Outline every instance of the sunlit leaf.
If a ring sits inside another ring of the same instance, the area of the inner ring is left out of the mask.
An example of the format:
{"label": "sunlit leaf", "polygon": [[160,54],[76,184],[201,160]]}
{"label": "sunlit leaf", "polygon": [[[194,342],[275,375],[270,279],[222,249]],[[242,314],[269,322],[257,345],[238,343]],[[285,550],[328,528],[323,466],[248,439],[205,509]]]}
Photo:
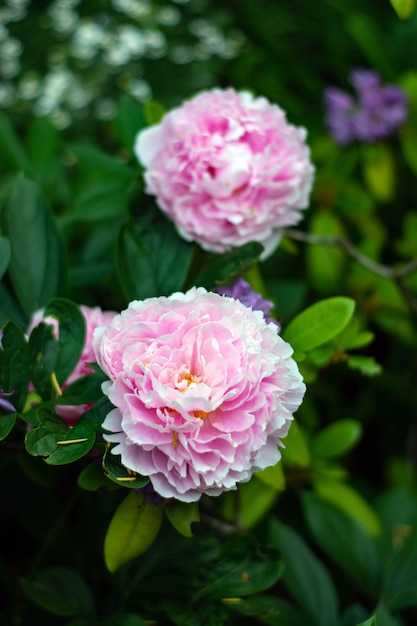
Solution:
{"label": "sunlit leaf", "polygon": [[111,521],[105,538],[104,555],[107,568],[113,572],[127,562],[142,554],[151,546],[159,531],[162,522],[163,514],[162,507],[149,504],[142,495],[138,495],[132,490],[118,507]]}
{"label": "sunlit leaf", "polygon": [[362,432],[362,427],[359,421],[348,419],[334,422],[317,433],[311,440],[311,451],[313,456],[324,458],[330,458],[337,457],[349,451],[357,443],[361,436]]}
{"label": "sunlit leaf", "polygon": [[288,324],[283,333],[283,337],[293,348],[295,352],[306,352],[323,344],[339,333],[347,324],[352,317],[355,306],[354,300],[344,297],[338,296],[317,302],[302,312]]}
{"label": "sunlit leaf", "polygon": [[184,536],[187,537],[192,537],[193,535],[191,526],[193,522],[199,522],[200,518],[199,510],[199,506],[197,502],[190,503],[186,503],[178,501],[174,501],[164,508],[167,517],[176,530]]}

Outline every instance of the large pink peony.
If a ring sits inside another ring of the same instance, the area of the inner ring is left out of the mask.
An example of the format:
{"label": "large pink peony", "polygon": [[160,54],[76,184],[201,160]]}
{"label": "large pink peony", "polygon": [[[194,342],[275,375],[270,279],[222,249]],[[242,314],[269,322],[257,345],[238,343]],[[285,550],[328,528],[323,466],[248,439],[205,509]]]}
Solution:
{"label": "large pink peony", "polygon": [[165,498],[173,497],[186,502],[198,500],[202,494],[217,495],[226,490],[235,489],[238,482],[247,481],[254,472],[276,463],[281,457],[277,447],[289,428],[293,413],[299,407],[306,389],[292,355],[292,348],[278,335],[276,324],[266,323],[262,311],[254,311],[233,298],[209,292],[202,288],[193,288],[185,293],[133,302],[106,327],[95,329],[93,344],[98,364],[111,380],[103,384],[103,390],[115,407],[106,417],[102,427],[113,434],[104,435],[106,440],[117,443],[111,452],[121,455],[121,462],[128,468],[140,474],[149,476],[155,491]]}
{"label": "large pink peony", "polygon": [[230,88],[226,90],[216,89],[202,93],[166,114],[160,123],[139,132],[135,144],[135,153],[145,168],[146,192],[155,196],[159,207],[172,219],[181,235],[187,240],[198,242],[203,248],[210,251],[223,252],[251,241],[260,241],[265,247],[264,257],[271,253],[279,241],[283,228],[298,223],[302,217],[300,211],[308,206],[314,171],[306,142],[306,130],[289,124],[283,110],[262,97],[255,98],[248,92],[237,92]]}
{"label": "large pink peony", "polygon": [[[80,305],[80,310],[84,317],[86,325],[86,335],[83,350],[79,361],[63,386],[63,389],[76,380],[95,371],[88,364],[96,361],[92,344],[93,338],[93,333],[96,327],[109,324],[117,312],[109,311],[102,311],[100,307],[89,307],[85,305]],[[68,425],[73,425],[78,421],[80,417],[91,405],[78,405],[64,406],[56,405],[56,411]],[[53,317],[49,317],[43,318],[43,309],[35,312],[32,316],[28,330],[28,336],[32,329],[42,321],[53,326],[56,337],[58,333],[58,321]]]}

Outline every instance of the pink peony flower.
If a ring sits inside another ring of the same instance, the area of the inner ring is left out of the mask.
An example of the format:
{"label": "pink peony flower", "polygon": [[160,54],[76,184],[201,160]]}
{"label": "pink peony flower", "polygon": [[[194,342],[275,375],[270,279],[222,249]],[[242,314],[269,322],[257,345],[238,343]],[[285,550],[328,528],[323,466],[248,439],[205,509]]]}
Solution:
{"label": "pink peony flower", "polygon": [[276,463],[280,458],[280,439],[286,435],[291,421],[303,398],[305,386],[292,355],[292,348],[279,336],[275,325],[267,323],[261,311],[254,311],[233,298],[208,292],[203,288],[192,288],[188,292],[133,302],[106,327],[96,329],[93,342],[97,362],[110,379],[103,384],[103,390],[115,407],[104,420],[103,427],[112,434],[105,435],[106,440],[117,444],[112,450],[126,467],[142,475],[149,476],[155,491],[164,497],[190,502],[198,500],[202,494],[217,495],[226,490],[235,489],[238,482],[248,481],[254,472]]}
{"label": "pink peony flower", "polygon": [[252,241],[261,242],[264,246],[264,258],[273,251],[279,241],[283,228],[298,223],[301,218],[301,210],[307,208],[312,184],[314,169],[310,161],[310,152],[305,142],[307,130],[289,125],[283,110],[262,97],[255,98],[248,92],[239,93],[230,88],[226,90],[216,89],[202,93],[166,114],[160,123],[139,132],[135,144],[135,153],[145,168],[146,192],[155,196],[159,206],[174,222],[179,232],[186,240],[198,242],[204,249],[221,253]]}
{"label": "pink peony flower", "polygon": [[[85,342],[81,357],[79,361],[63,386],[65,388],[76,380],[95,371],[87,364],[95,362],[95,356],[92,344],[93,338],[93,333],[96,327],[108,325],[116,314],[116,312],[110,311],[103,312],[100,307],[96,307],[92,308],[84,305],[80,305],[80,309],[85,318],[86,326],[86,333]],[[90,408],[91,404],[80,405],[56,406],[56,411],[69,426],[75,424],[84,412]],[[43,318],[43,309],[35,312],[32,316],[27,333],[29,335],[32,329],[42,321],[53,326],[56,337],[58,334],[58,321],[53,317],[49,317]]]}

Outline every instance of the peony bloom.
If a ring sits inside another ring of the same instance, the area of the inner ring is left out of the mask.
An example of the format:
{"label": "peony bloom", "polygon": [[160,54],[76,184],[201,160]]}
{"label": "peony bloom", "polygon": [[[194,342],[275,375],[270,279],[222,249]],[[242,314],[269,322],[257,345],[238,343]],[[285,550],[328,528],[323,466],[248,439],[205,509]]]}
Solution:
{"label": "peony bloom", "polygon": [[[117,312],[109,311],[103,312],[99,306],[93,308],[83,305],[79,307],[85,319],[86,325],[86,336],[83,350],[79,361],[63,386],[65,388],[76,380],[95,371],[87,364],[95,362],[95,355],[92,345],[93,337],[93,333],[96,327],[108,325]],[[64,406],[56,405],[56,411],[69,426],[74,425],[85,411],[89,409],[92,405],[72,405]],[[43,309],[33,313],[27,333],[29,335],[32,329],[42,321],[53,326],[56,336],[58,333],[58,321],[53,317],[49,317],[43,318]]]}
{"label": "peony bloom", "polygon": [[204,249],[221,253],[252,241],[258,241],[264,245],[264,257],[272,252],[280,239],[282,229],[300,222],[301,211],[308,206],[314,171],[306,142],[306,129],[289,125],[283,110],[262,97],[255,98],[248,92],[239,93],[230,88],[226,90],[216,89],[202,93],[167,113],[160,123],[139,132],[135,145],[135,153],[145,169],[146,192],[155,196],[159,206],[174,222],[179,232],[186,240],[198,242]]}
{"label": "peony bloom", "polygon": [[292,348],[279,336],[275,325],[266,322],[261,311],[254,311],[232,298],[208,292],[203,288],[192,288],[188,292],[133,302],[106,327],[96,329],[93,342],[97,362],[110,379],[103,384],[103,390],[115,407],[104,420],[103,428],[110,432],[104,439],[117,444],[111,452],[121,455],[121,461],[128,469],[149,477],[155,491],[164,498],[172,497],[186,502],[197,501],[202,494],[217,495],[226,490],[235,489],[238,482],[248,481],[254,472],[276,463],[280,458],[278,446],[303,398],[305,386],[292,355]]}
{"label": "peony bloom", "polygon": [[407,120],[407,100],[405,92],[394,84],[382,85],[379,75],[375,71],[358,69],[352,72],[350,78],[357,94],[357,99],[342,90],[332,87],[325,90],[326,123],[334,141],[340,145],[347,145],[356,140],[366,143],[371,143],[390,136]]}

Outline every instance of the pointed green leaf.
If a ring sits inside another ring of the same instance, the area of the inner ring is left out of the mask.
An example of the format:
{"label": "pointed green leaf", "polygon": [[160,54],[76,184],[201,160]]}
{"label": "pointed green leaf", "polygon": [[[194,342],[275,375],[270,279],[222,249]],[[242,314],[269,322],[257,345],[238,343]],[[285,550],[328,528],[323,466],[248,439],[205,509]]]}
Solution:
{"label": "pointed green leaf", "polygon": [[416,10],[417,4],[416,0],[390,0],[391,4],[396,12],[400,19],[408,19],[414,12]]}
{"label": "pointed green leaf", "polygon": [[62,241],[56,225],[45,199],[38,185],[20,175],[15,181],[11,189],[10,195],[1,213],[1,218],[3,234],[10,240],[11,248],[11,257],[8,269],[8,273],[17,298],[25,313],[28,317],[35,311],[44,306],[51,298],[60,294],[65,288],[66,279]]}
{"label": "pointed green leaf", "polygon": [[358,626],[377,626],[376,618],[375,616],[371,616],[369,619],[364,622],[360,622],[362,623],[355,625]]}
{"label": "pointed green leaf", "polygon": [[191,602],[201,601],[202,598],[216,599],[233,598],[251,595],[269,588],[283,575],[283,565],[275,548],[271,547],[260,547],[252,536],[243,536],[231,539],[224,544],[219,558],[210,563],[210,568],[206,575],[207,582],[202,584],[192,598]]}
{"label": "pointed green leaf", "polygon": [[77,305],[71,301],[63,298],[55,298],[49,302],[45,308],[44,317],[52,316],[57,319],[59,324],[58,339],[59,349],[55,371],[58,382],[61,385],[65,382],[74,369],[80,358],[84,347],[86,328],[84,317]]}
{"label": "pointed green leaf", "polygon": [[182,288],[190,266],[194,250],[193,245],[185,241],[176,233],[173,225],[156,209],[152,209],[143,212],[136,220],[130,222],[122,231],[119,239],[118,252],[118,267],[121,284],[129,300],[168,295]]}
{"label": "pointed green leaf", "polygon": [[0,415],[0,441],[6,438],[13,428],[16,422],[17,417],[17,413],[13,413],[11,414],[6,414]]}
{"label": "pointed green leaf", "polygon": [[54,335],[54,328],[49,324],[42,323],[32,329],[29,339],[29,343],[31,370],[31,380],[36,389],[44,400],[51,400],[57,395],[57,390],[54,386],[52,376],[56,372],[59,355],[59,347],[58,342]]}
{"label": "pointed green leaf", "polygon": [[245,529],[250,529],[260,522],[276,501],[279,494],[278,489],[262,481],[255,475],[250,481],[239,485],[239,504],[241,523]]}
{"label": "pointed green leaf", "polygon": [[263,246],[257,242],[251,242],[241,247],[233,249],[226,254],[213,256],[210,260],[207,267],[199,274],[195,280],[196,285],[204,287],[209,290],[213,290],[218,285],[228,282],[234,278],[239,276],[246,271],[259,257],[263,250]]}
{"label": "pointed green leaf", "polygon": [[31,166],[27,155],[24,148],[7,116],[3,114],[0,114],[0,152],[5,154],[11,165],[20,170],[30,172]]}
{"label": "pointed green leaf", "polygon": [[378,363],[377,363],[373,357],[368,357],[360,355],[349,355],[347,359],[347,364],[349,368],[358,371],[364,375],[369,376],[376,376],[382,374],[382,366]]}
{"label": "pointed green leaf", "polygon": [[186,537],[192,537],[193,535],[191,527],[192,522],[200,522],[199,506],[197,502],[187,503],[176,501],[171,502],[165,508],[165,513],[171,523],[177,531]]}
{"label": "pointed green leaf", "polygon": [[285,567],[283,579],[286,585],[299,605],[310,615],[312,624],[320,626],[336,626],[338,622],[338,599],[334,585],[328,571],[298,534],[290,528],[281,524],[272,518],[269,524],[267,537],[270,543],[281,551]]}
{"label": "pointed green leaf", "polygon": [[256,478],[262,482],[274,488],[274,489],[281,490],[285,488],[285,478],[283,470],[283,464],[279,461],[274,466],[270,466],[263,470],[255,473]]}
{"label": "pointed green leaf", "polygon": [[10,261],[11,255],[11,250],[10,241],[6,237],[0,236],[0,280],[6,271]]}
{"label": "pointed green leaf", "polygon": [[84,581],[76,571],[65,567],[56,566],[41,571],[37,573],[33,580],[22,580],[23,589],[30,598],[39,605],[51,613],[57,615],[66,617],[79,616],[86,616],[93,617],[95,613],[94,600],[91,591]]}
{"label": "pointed green leaf", "polygon": [[360,439],[362,432],[362,427],[359,421],[348,419],[340,420],[331,424],[320,431],[312,438],[310,449],[313,456],[323,458],[330,458],[337,457],[349,451]]}
{"label": "pointed green leaf", "polygon": [[14,322],[10,321],[4,327],[0,345],[0,389],[4,392],[14,392],[8,399],[18,412],[23,410],[28,392],[30,378],[29,355],[29,347],[23,332]]}
{"label": "pointed green leaf", "polygon": [[297,421],[295,419],[291,424],[291,425],[287,435],[283,441],[284,446],[281,452],[284,464],[288,466],[296,466],[304,468],[309,466],[311,461],[309,449],[303,433]]}
{"label": "pointed green leaf", "polygon": [[[338,288],[341,283],[344,269],[346,262],[346,256],[343,250],[336,246],[331,247],[325,246],[314,245],[308,247],[306,251],[306,263],[310,280],[314,288],[321,293],[334,293]],[[314,214],[310,222],[310,231],[313,235],[326,236],[341,236],[344,234],[341,222],[335,215],[327,211],[322,211]]]}
{"label": "pointed green leaf", "polygon": [[317,544],[326,553],[352,578],[361,590],[369,596],[374,597],[379,587],[381,568],[375,542],[358,522],[335,506],[329,503],[311,492],[303,492],[302,497],[302,503],[308,526]]}
{"label": "pointed green leaf", "polygon": [[284,339],[291,345],[295,352],[306,352],[328,341],[338,334],[348,323],[354,312],[355,304],[353,300],[345,297],[338,296],[317,302],[302,312],[292,320],[282,334]]}
{"label": "pointed green leaf", "polygon": [[325,479],[318,475],[314,484],[315,492],[324,499],[338,507],[358,522],[370,535],[375,537],[381,535],[381,523],[376,513],[364,498],[355,490],[347,484],[337,480]]}
{"label": "pointed green leaf", "polygon": [[142,554],[151,546],[159,531],[162,522],[163,514],[162,507],[149,504],[142,495],[138,495],[132,490],[118,507],[110,523],[105,539],[104,554],[106,565],[110,572],[114,572],[124,564]]}

